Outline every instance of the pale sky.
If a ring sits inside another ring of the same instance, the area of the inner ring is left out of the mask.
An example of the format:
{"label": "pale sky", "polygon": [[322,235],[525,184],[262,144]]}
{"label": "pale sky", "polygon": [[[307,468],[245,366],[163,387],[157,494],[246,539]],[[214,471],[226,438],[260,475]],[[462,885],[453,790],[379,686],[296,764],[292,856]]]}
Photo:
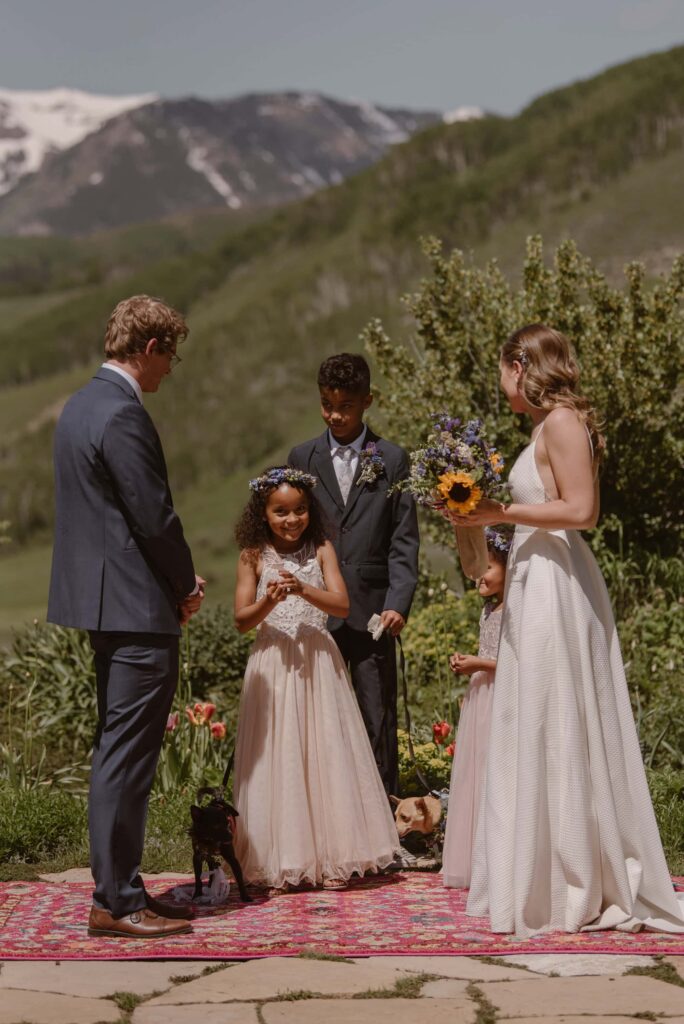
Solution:
{"label": "pale sky", "polygon": [[505,114],[514,113],[539,94],[636,56],[684,43],[684,0],[0,0],[0,87],[36,89],[65,85],[96,92],[117,94],[155,92],[167,97],[187,96],[231,97],[245,92],[292,89],[313,90],[348,99],[366,99],[389,106],[445,110],[467,103]]}

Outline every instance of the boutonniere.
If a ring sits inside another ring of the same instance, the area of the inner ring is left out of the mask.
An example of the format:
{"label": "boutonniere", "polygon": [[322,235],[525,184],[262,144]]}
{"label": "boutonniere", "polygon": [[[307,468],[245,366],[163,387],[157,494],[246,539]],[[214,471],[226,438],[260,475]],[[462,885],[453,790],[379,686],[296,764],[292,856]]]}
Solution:
{"label": "boutonniere", "polygon": [[383,458],[378,452],[376,443],[372,442],[368,442],[360,452],[361,470],[357,483],[357,487],[364,483],[372,484],[382,476],[385,472],[385,464]]}

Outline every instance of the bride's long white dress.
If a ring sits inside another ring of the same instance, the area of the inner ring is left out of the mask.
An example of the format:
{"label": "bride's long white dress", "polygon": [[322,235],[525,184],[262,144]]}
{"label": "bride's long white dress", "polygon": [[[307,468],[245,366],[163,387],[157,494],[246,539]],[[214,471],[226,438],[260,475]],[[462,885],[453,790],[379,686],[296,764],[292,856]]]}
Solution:
{"label": "bride's long white dress", "polygon": [[[484,793],[479,817],[467,914],[490,917],[491,931],[527,935],[546,930],[576,931],[587,928],[651,929],[684,933],[684,896],[677,898],[670,879],[651,802],[631,708],[615,624],[606,586],[590,550],[577,531],[517,526],[509,557]],[[515,463],[509,481],[515,503],[535,504],[547,501],[535,460],[536,437]]]}
{"label": "bride's long white dress", "polygon": [[[293,595],[276,605],[259,627],[247,666],[241,698],[236,749],[234,793],[239,816],[235,847],[246,881],[279,887],[304,882],[319,884],[325,879],[347,879],[353,874],[380,870],[393,861],[399,849],[398,833],[341,652],[327,628],[327,615],[300,597]],[[314,587],[325,588],[314,545],[308,544],[290,555],[281,556],[269,545],[262,552],[263,568],[256,595],[261,598],[270,579],[277,579],[283,567]]]}

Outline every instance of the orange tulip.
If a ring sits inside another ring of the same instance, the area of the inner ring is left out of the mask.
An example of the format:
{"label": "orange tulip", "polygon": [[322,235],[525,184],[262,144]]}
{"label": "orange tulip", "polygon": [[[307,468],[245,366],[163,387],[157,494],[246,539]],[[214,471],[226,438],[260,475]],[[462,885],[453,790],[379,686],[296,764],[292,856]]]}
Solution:
{"label": "orange tulip", "polygon": [[225,724],[221,722],[215,722],[210,725],[212,737],[217,740],[222,740],[225,738],[227,730]]}

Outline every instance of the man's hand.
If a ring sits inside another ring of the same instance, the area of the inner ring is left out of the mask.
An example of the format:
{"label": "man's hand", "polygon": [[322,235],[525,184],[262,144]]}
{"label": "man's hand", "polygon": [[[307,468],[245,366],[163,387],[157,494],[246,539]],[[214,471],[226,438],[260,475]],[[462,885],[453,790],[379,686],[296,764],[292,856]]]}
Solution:
{"label": "man's hand", "polygon": [[389,609],[382,612],[380,617],[384,627],[392,636],[398,636],[406,625],[406,620],[399,612]]}
{"label": "man's hand", "polygon": [[183,600],[179,606],[179,620],[181,625],[187,624],[191,617],[198,612],[204,598],[206,582],[202,577],[196,575],[196,583],[197,589],[196,593],[189,595]]}

